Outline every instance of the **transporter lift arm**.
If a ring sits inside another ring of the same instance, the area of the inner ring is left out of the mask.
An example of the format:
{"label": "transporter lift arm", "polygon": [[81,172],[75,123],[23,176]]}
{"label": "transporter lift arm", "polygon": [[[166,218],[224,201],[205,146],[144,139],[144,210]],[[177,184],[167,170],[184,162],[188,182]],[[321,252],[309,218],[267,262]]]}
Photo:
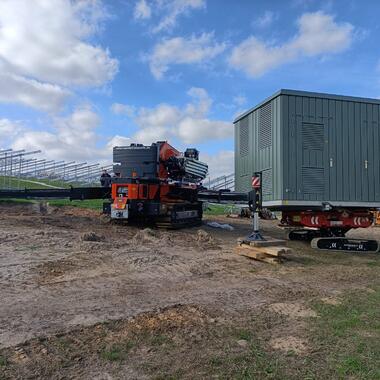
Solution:
{"label": "transporter lift arm", "polygon": [[62,199],[66,198],[72,200],[83,200],[104,199],[108,199],[110,196],[110,188],[96,187],[72,187],[65,189],[51,189],[53,188],[45,189],[35,189],[13,190],[0,190],[0,199],[6,199],[4,198],[13,199]]}
{"label": "transporter lift arm", "polygon": [[[71,187],[66,189],[34,189],[12,190],[0,190],[0,199],[62,199],[79,200],[110,199],[111,195],[111,188],[101,187]],[[229,190],[209,190],[205,188],[198,192],[198,199],[204,202],[217,203],[248,203],[250,199],[252,199],[251,193],[237,192],[232,192]]]}

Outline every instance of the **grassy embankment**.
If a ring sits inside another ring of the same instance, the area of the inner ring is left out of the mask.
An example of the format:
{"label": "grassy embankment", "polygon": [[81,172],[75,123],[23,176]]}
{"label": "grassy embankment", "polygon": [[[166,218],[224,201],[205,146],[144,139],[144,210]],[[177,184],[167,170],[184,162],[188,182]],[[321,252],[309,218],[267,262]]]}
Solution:
{"label": "grassy embankment", "polygon": [[24,178],[8,177],[0,176],[0,188],[9,188],[32,189],[51,188],[52,186],[60,188],[67,188],[71,186],[66,182],[58,180],[43,179],[29,178]]}

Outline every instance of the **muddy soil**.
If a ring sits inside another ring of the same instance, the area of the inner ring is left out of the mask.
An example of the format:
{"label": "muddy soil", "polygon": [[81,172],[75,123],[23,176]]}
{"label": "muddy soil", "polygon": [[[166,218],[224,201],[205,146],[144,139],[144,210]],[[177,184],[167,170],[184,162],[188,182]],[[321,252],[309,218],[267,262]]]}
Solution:
{"label": "muddy soil", "polygon": [[[287,243],[293,250],[285,264],[275,266],[251,260],[233,253],[237,238],[247,235],[251,230],[250,220],[221,217],[206,217],[202,226],[178,231],[168,231],[111,223],[97,211],[68,208],[37,207],[33,205],[0,205],[0,348],[14,351],[19,361],[36,353],[23,354],[19,349],[26,341],[38,342],[85,328],[92,328],[102,322],[123,321],[180,306],[197,315],[192,325],[217,318],[219,322],[228,325],[237,324],[261,310],[295,320],[291,331],[284,335],[285,330],[277,326],[270,339],[273,349],[284,350],[288,336],[295,351],[301,353],[308,349],[296,326],[302,330],[302,318],[313,315],[306,305],[314,300],[338,300],[340,295],[350,289],[367,289],[378,280],[378,274],[370,264],[378,260],[378,256],[313,251],[306,243],[294,242]],[[93,378],[103,373],[103,366],[96,361],[89,364],[90,372],[72,372],[72,377]],[[263,221],[261,225],[264,234],[279,238],[285,236],[275,221]],[[380,228],[372,228],[365,231],[356,230],[351,236],[380,238]],[[209,220],[232,224],[234,231],[228,231],[212,228],[205,224]],[[150,374],[132,372],[128,378],[151,378]],[[13,376],[22,378],[29,374],[26,369]]]}

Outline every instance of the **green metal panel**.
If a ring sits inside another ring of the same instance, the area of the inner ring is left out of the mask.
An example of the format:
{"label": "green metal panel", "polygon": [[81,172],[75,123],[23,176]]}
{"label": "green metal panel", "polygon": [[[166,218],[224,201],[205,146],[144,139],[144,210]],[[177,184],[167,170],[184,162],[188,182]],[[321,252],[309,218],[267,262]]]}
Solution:
{"label": "green metal panel", "polygon": [[[235,120],[235,165],[236,189],[240,191],[249,191],[251,176],[254,171],[262,171],[267,184],[263,184],[264,190],[264,203],[308,205],[326,202],[348,206],[353,205],[380,206],[380,100],[288,90],[281,90]],[[239,129],[241,124],[248,121],[249,153],[242,158],[239,153]],[[271,144],[268,146],[268,135],[259,132],[266,118],[260,120],[261,111],[268,108],[269,103],[271,110]]]}
{"label": "green metal panel", "polygon": [[[241,191],[246,191],[251,190],[251,178],[254,172],[258,171],[262,171],[265,182],[263,189],[263,198],[268,201],[282,198],[282,170],[281,141],[281,125],[280,98],[274,98],[257,109],[235,122],[235,188]],[[249,155],[243,155],[242,146],[246,143],[242,139],[241,129],[245,126],[248,121]]]}

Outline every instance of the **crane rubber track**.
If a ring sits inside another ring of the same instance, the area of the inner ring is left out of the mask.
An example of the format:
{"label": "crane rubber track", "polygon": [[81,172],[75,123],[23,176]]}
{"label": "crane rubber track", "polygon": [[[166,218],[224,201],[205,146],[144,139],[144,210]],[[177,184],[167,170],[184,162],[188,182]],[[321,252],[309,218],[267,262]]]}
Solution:
{"label": "crane rubber track", "polygon": [[159,228],[172,229],[176,229],[188,227],[198,226],[202,224],[202,209],[200,204],[177,204],[168,204],[168,215],[161,217],[157,218],[155,225]]}
{"label": "crane rubber track", "polygon": [[337,237],[325,237],[321,238],[314,238],[311,242],[311,247],[321,250],[336,251],[350,252],[367,253],[375,253],[379,252],[380,248],[379,241],[375,240],[371,240],[353,239]]}

